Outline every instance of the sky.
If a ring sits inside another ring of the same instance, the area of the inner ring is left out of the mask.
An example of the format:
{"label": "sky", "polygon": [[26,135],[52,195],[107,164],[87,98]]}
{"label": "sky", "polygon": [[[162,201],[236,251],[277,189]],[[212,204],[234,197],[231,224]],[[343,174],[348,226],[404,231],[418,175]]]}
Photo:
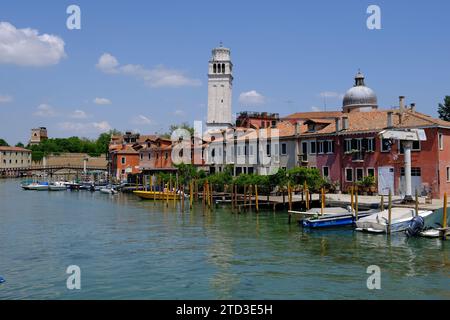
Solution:
{"label": "sky", "polygon": [[[450,91],[450,24],[448,20],[450,2],[446,0],[414,1],[341,0],[290,1],[234,0],[225,1],[183,0],[147,1],[93,0],[49,1],[1,0],[0,5],[0,137],[11,143],[28,142],[31,128],[46,126],[50,137],[79,136],[93,138],[112,128],[149,134],[167,131],[170,125],[207,119],[207,71],[212,49],[221,43],[231,49],[233,65],[233,113],[246,110],[276,112],[283,116],[296,112],[341,109],[343,95],[354,83],[354,77],[359,69],[366,75],[366,84],[377,93],[380,108],[390,108],[398,105],[398,96],[405,95],[407,103],[417,103],[417,110],[437,117],[437,106]],[[67,7],[73,4],[81,8],[81,30],[67,29]],[[378,5],[381,10],[381,30],[371,30],[367,28],[368,5]]]}

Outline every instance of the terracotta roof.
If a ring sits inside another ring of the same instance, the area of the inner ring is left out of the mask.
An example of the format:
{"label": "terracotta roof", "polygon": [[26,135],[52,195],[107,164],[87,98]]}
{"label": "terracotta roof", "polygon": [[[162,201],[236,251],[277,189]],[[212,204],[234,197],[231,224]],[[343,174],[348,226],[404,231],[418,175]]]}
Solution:
{"label": "terracotta roof", "polygon": [[299,112],[289,115],[282,119],[297,120],[320,119],[327,118],[334,118],[339,117],[343,115],[343,111],[321,111],[317,112]]}
{"label": "terracotta roof", "polygon": [[33,151],[24,148],[18,147],[2,146],[0,146],[0,150],[1,152],[5,151],[20,152],[31,152]]}
{"label": "terracotta roof", "polygon": [[139,153],[134,149],[133,150],[132,146],[127,145],[125,146],[121,146],[110,151],[116,152],[114,153],[118,154],[135,154]]}
{"label": "terracotta roof", "polygon": [[[348,117],[349,123],[349,128],[346,130],[341,130],[340,134],[351,133],[380,131],[387,128],[387,123],[388,113],[392,111],[392,123],[394,128],[416,128],[434,126],[439,126],[450,127],[450,122],[440,120],[418,112],[407,110],[401,114],[398,109],[394,110],[376,110],[365,112],[353,112],[344,114],[341,118],[341,129],[342,127],[342,120],[344,117]],[[315,132],[305,132],[304,135],[312,135],[319,134],[319,135],[335,133],[336,130],[335,121],[331,121],[326,127]]]}

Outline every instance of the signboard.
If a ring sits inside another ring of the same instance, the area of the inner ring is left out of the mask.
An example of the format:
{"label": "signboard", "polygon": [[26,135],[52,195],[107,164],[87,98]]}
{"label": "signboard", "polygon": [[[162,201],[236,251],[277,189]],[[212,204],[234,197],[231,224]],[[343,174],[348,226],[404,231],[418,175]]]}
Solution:
{"label": "signboard", "polygon": [[407,141],[425,141],[427,140],[425,132],[423,129],[411,129],[407,130],[385,130],[379,133],[383,140],[384,139],[400,140]]}

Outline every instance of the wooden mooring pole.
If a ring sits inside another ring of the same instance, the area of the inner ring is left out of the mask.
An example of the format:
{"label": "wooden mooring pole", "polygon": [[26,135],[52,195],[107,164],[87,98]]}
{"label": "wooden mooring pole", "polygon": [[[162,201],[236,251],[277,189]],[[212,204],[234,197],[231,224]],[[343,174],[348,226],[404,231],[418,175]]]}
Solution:
{"label": "wooden mooring pole", "polygon": [[392,214],[392,192],[393,191],[389,190],[388,211],[388,220],[387,233],[390,234],[391,232]]}

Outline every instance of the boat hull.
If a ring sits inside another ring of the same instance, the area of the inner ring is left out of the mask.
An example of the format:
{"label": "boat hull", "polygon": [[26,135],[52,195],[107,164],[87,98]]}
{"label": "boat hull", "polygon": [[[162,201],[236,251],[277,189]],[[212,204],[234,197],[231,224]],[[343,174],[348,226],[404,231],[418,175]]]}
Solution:
{"label": "boat hull", "polygon": [[[356,230],[359,231],[369,233],[391,233],[404,232],[409,226],[411,221],[415,216],[415,210],[408,208],[392,208],[392,221],[390,227],[388,227],[388,210],[369,216],[360,220],[356,222]],[[419,211],[419,215],[424,218],[425,218],[432,214],[432,211]]]}
{"label": "boat hull", "polygon": [[168,192],[150,191],[134,191],[133,193],[142,199],[147,200],[173,200],[180,199],[180,195],[176,193],[172,192]]}
{"label": "boat hull", "polygon": [[[324,228],[340,227],[349,226],[353,226],[355,223],[355,217],[350,214],[346,215],[332,216],[316,219],[306,219],[301,222],[304,228],[309,228],[315,229]],[[363,214],[358,217],[363,218],[368,216],[371,214]]]}

